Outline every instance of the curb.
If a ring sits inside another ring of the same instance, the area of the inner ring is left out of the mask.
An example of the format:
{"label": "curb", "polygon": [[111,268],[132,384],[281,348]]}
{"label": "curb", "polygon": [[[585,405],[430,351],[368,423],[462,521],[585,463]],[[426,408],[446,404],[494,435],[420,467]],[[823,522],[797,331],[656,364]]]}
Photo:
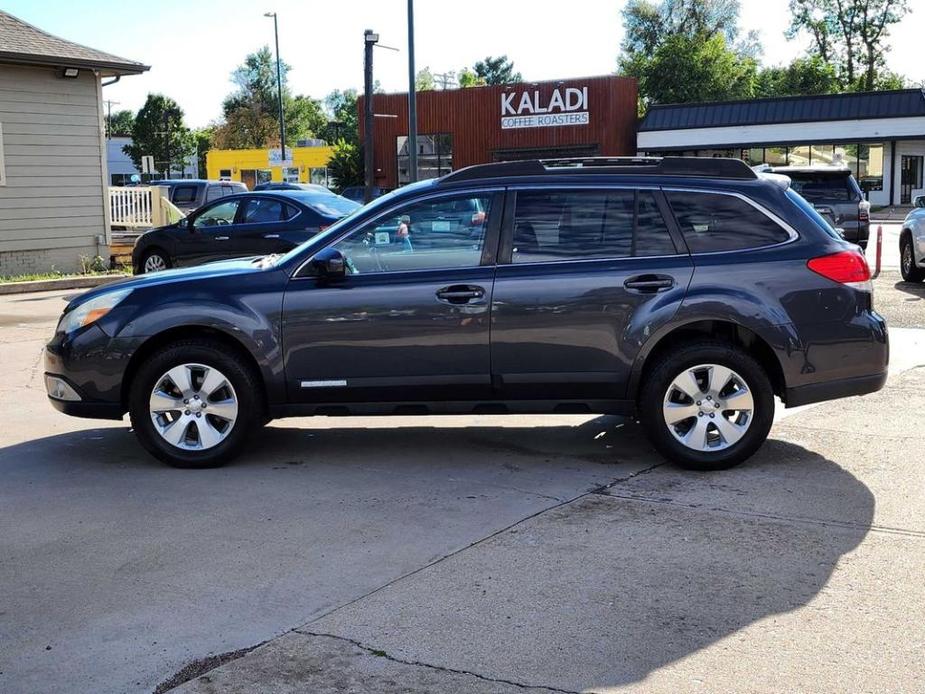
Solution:
{"label": "curb", "polygon": [[0,283],[0,295],[7,295],[47,291],[74,289],[91,288],[106,284],[117,280],[130,278],[128,275],[102,275],[31,281]]}

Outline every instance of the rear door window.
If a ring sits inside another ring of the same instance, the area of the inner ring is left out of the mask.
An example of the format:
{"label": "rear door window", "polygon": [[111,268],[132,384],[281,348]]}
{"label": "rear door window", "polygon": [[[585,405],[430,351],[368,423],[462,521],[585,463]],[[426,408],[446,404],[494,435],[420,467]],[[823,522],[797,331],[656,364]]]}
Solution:
{"label": "rear door window", "polygon": [[243,212],[242,223],[247,224],[263,224],[279,222],[283,219],[283,213],[284,203],[271,198],[255,198],[247,198]]}
{"label": "rear door window", "polygon": [[720,252],[764,247],[784,242],[790,239],[789,232],[758,209],[742,199],[731,195],[701,192],[666,191],[666,195],[689,248],[692,253]]}
{"label": "rear door window", "polygon": [[652,191],[620,190],[564,190],[521,191],[517,192],[512,250],[512,263],[559,261],[573,259],[596,259],[667,255],[674,255],[676,251]]}
{"label": "rear door window", "polygon": [[197,186],[193,185],[179,185],[174,188],[172,196],[172,202],[175,204],[185,204],[194,203],[197,198]]}

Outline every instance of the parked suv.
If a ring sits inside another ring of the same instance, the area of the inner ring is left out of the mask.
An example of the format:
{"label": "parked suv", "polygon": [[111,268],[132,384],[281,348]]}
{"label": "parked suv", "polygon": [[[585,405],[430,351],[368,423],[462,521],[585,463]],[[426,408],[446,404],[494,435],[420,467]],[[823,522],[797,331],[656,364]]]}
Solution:
{"label": "parked suv", "polygon": [[767,168],[768,172],[786,175],[791,179],[791,188],[804,197],[833,227],[842,230],[846,239],[866,249],[869,236],[870,216],[870,203],[864,199],[861,189],[849,168],[815,166],[811,167],[788,166]]}
{"label": "parked suv", "polygon": [[243,183],[234,181],[214,181],[195,179],[167,179],[163,180],[152,181],[152,185],[168,187],[168,200],[185,213],[192,212],[207,203],[232,195],[247,192],[247,188]]}
{"label": "parked suv", "polygon": [[885,322],[873,309],[869,269],[857,248],[841,239],[782,176],[760,176],[738,160],[666,158],[511,162],[471,167],[385,195],[283,256],[215,263],[126,280],[89,291],[69,303],[46,350],[46,386],[53,406],[71,415],[120,419],[127,410],[140,443],[171,466],[200,467],[221,464],[240,452],[255,428],[276,416],[483,413],[610,413],[638,416],[656,448],[666,457],[697,470],[723,468],[743,461],[756,451],[770,432],[776,394],[789,406],[877,391],[886,380],[889,344]]}

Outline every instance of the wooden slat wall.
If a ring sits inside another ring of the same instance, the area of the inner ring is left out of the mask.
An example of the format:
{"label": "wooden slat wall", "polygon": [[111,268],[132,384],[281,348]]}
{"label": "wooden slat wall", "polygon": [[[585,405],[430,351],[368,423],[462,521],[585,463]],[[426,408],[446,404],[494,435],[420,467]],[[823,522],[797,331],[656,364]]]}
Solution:
{"label": "wooden slat wall", "polygon": [[[634,79],[610,76],[570,80],[438,91],[419,92],[417,96],[418,134],[452,133],[453,137],[453,168],[494,161],[499,151],[595,146],[598,154],[610,156],[636,155],[637,85]],[[501,93],[539,90],[543,100],[547,100],[555,88],[586,87],[588,91],[589,125],[584,125],[501,130]],[[398,118],[374,118],[376,181],[381,188],[397,187],[397,138],[408,133],[407,94],[378,94],[373,97],[374,113],[396,115]],[[363,97],[358,100],[361,136],[363,131]]]}
{"label": "wooden slat wall", "polygon": [[96,75],[84,70],[77,79],[60,79],[53,69],[0,65],[0,122],[7,185],[0,187],[0,252],[72,248],[76,264],[79,249],[95,246],[97,237],[105,233],[104,200],[101,154],[102,141]]}

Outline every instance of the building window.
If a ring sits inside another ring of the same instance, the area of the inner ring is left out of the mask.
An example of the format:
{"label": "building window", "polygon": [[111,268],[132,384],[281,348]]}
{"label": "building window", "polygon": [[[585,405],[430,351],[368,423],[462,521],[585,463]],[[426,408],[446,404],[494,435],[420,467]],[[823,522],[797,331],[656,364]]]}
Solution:
{"label": "building window", "polygon": [[858,146],[857,165],[857,179],[862,189],[866,193],[872,191],[883,191],[883,144],[863,144]]}
{"label": "building window", "polygon": [[[418,135],[417,139],[418,153],[418,179],[435,178],[451,172],[453,163],[452,134],[433,134],[431,135]],[[398,181],[399,185],[404,185],[410,182],[409,167],[408,137],[400,135],[397,139],[397,151]]]}
{"label": "building window", "polygon": [[223,181],[232,179],[232,169],[221,169],[219,173],[219,180],[223,180]]}
{"label": "building window", "polygon": [[299,167],[287,167],[283,169],[283,178],[284,182],[291,183],[299,183]]}
{"label": "building window", "polygon": [[767,147],[765,150],[765,163],[766,163],[772,166],[785,166],[787,163],[788,152],[786,147]]}
{"label": "building window", "polygon": [[309,182],[318,185],[322,185],[326,187],[330,187],[328,171],[326,167],[316,167],[309,170]]}
{"label": "building window", "polygon": [[746,162],[751,166],[755,166],[764,163],[764,148],[751,148],[743,150],[742,155]]}
{"label": "building window", "polygon": [[835,150],[833,144],[817,145],[810,145],[810,151],[811,157],[810,164],[816,166],[828,166],[839,163],[835,161]]}
{"label": "building window", "polygon": [[811,151],[809,145],[800,145],[789,148],[788,163],[791,166],[806,166],[810,164],[811,160]]}

